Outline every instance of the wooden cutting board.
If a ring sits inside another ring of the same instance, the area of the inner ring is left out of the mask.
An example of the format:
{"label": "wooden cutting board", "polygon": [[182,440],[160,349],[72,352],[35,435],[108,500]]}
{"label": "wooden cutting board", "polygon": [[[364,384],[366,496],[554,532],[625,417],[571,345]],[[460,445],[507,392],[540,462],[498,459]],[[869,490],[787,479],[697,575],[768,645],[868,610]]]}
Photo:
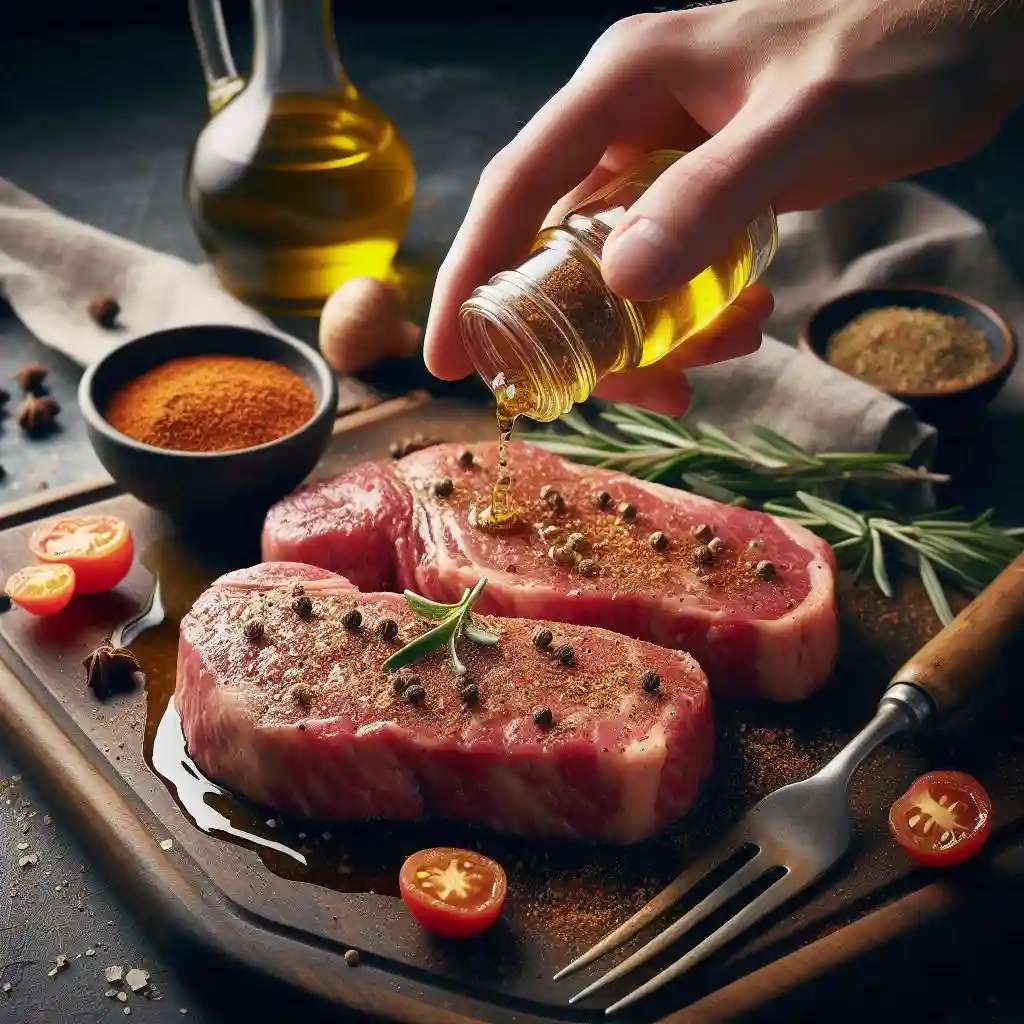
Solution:
{"label": "wooden cutting board", "polygon": [[[258,539],[214,522],[203,536],[187,537],[106,480],[0,510],[0,565],[11,568],[28,561],[27,536],[38,521],[71,508],[100,508],[128,519],[136,538],[137,564],[117,592],[75,601],[58,619],[37,621],[14,609],[0,618],[0,734],[24,756],[126,894],[138,902],[168,940],[190,956],[215,956],[352,1009],[410,1023],[595,1021],[621,988],[580,1009],[566,1001],[592,974],[554,984],[552,973],[646,901],[699,849],[766,792],[815,771],[868,720],[890,674],[939,627],[920,588],[904,579],[897,600],[887,601],[867,585],[840,584],[844,644],[835,678],[821,694],[798,706],[717,707],[719,746],[715,776],[699,809],[667,836],[624,851],[595,845],[514,841],[460,825],[292,824],[225,794],[193,773],[169,699],[173,687],[177,621],[201,590],[221,572],[258,560]],[[908,936],[925,934],[968,905],[981,922],[1000,912],[999,877],[1024,872],[1020,851],[993,842],[987,863],[939,880],[911,868],[887,834],[887,807],[920,772],[956,766],[977,774],[993,794],[998,839],[1024,820],[1024,739],[1013,734],[1021,697],[1001,695],[998,715],[967,720],[957,733],[890,744],[864,766],[851,787],[855,834],[849,856],[804,897],[667,992],[621,1018],[628,1021],[734,1020],[821,981]],[[491,934],[470,944],[431,940],[414,925],[395,896],[398,865],[414,849],[441,844],[473,845],[499,860],[510,874],[509,911]],[[339,418],[330,450],[314,475],[325,476],[364,458],[386,458],[389,444],[420,431],[437,440],[489,440],[495,424],[486,410],[413,395]],[[99,704],[85,686],[82,657],[147,605],[158,577],[165,620],[130,641],[147,673],[146,689]],[[360,952],[359,967],[347,967],[340,955],[350,948]]]}

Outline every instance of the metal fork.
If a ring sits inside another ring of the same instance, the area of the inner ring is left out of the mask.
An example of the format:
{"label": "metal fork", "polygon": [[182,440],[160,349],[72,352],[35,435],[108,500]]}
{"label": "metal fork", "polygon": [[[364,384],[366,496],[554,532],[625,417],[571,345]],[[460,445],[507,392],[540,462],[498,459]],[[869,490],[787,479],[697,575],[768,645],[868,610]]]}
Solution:
{"label": "metal fork", "polygon": [[608,986],[663,952],[710,915],[770,874],[773,880],[721,926],[654,977],[608,1007],[605,1013],[610,1015],[655,992],[733,940],[738,935],[822,876],[848,849],[852,825],[847,803],[848,784],[860,764],[881,744],[896,733],[921,727],[956,710],[989,675],[1005,646],[1024,623],[1024,558],[1022,554],[970,605],[897,672],[881,700],[874,718],[820,771],[808,779],[782,787],[759,802],[701,860],[689,867],[641,910],[554,976],[556,981],[587,966],[623,945],[686,896],[697,883],[744,851],[751,855],[708,895],[633,954],[570,999],[573,1004]]}

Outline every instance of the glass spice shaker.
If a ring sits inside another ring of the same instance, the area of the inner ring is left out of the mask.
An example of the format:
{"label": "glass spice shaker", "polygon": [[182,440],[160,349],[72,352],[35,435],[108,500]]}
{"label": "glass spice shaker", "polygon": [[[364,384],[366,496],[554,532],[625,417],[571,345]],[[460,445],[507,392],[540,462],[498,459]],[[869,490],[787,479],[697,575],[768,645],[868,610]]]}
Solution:
{"label": "glass spice shaker", "polygon": [[721,257],[677,291],[654,301],[634,302],[616,296],[605,285],[600,268],[604,242],[635,201],[684,153],[665,150],[651,153],[639,166],[607,184],[568,213],[558,225],[540,231],[530,255],[517,269],[500,273],[474,292],[459,310],[461,336],[476,370],[499,399],[503,414],[512,419],[521,414],[542,422],[553,421],[589,397],[604,376],[655,363],[714,320],[745,287],[758,280],[773,259],[778,245],[777,220],[769,208],[735,238]]}

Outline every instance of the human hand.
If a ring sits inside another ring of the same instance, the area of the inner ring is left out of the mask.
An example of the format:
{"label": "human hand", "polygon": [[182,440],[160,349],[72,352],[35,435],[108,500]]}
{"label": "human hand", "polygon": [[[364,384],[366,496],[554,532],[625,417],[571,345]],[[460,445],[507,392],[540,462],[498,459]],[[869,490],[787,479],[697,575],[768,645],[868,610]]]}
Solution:
{"label": "human hand", "polygon": [[[526,257],[535,232],[653,149],[689,150],[646,192],[608,239],[602,256],[605,281],[614,292],[634,300],[653,299],[676,289],[709,264],[767,205],[783,211],[812,209],[881,183],[957,160],[987,141],[1024,94],[1024,64],[1015,52],[1024,38],[1021,0],[995,4],[972,0],[738,0],[718,6],[633,17],[616,24],[599,40],[574,76],[487,166],[454,244],[439,274],[425,340],[426,365],[438,378],[457,379],[472,371],[458,333],[457,310],[475,287]],[[684,411],[689,391],[677,370],[754,351],[772,302],[762,285],[744,293],[725,317],[654,367],[606,378],[598,393],[673,413]]]}

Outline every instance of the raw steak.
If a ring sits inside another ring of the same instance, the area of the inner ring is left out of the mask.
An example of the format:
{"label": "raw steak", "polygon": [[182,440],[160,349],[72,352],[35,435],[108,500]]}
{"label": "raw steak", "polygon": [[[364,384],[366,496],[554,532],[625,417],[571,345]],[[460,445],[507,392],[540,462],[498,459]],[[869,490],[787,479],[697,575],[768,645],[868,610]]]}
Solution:
{"label": "raw steak", "polygon": [[[358,592],[345,578],[311,566],[276,562],[224,575],[200,597],[181,625],[175,699],[191,755],[211,778],[259,803],[293,815],[325,820],[381,818],[413,820],[427,815],[476,822],[508,833],[595,838],[625,843],[642,839],[673,823],[693,805],[711,766],[714,735],[706,678],[692,657],[590,627],[477,616],[476,624],[501,634],[497,648],[479,647],[464,639],[458,649],[469,676],[457,678],[445,649],[387,677],[381,668],[388,655],[435,624],[414,614],[399,594]],[[313,600],[312,614],[304,617],[293,608],[296,581]],[[398,693],[414,674],[424,692],[416,704]],[[532,642],[533,631],[546,624],[555,638],[544,652]],[[479,688],[477,701],[467,704],[459,694],[468,677]],[[383,619],[395,620],[398,636],[384,640],[376,628]],[[353,608],[361,612],[360,628],[346,628],[342,617]],[[660,675],[660,687],[649,693],[641,682],[648,671]],[[262,635],[254,639],[244,631],[249,617],[262,622]],[[551,725],[537,724],[533,713],[540,707],[551,709]],[[571,644],[574,664],[566,666],[554,651]]]}
{"label": "raw steak", "polygon": [[[832,667],[838,643],[833,554],[827,544],[797,524],[608,471],[574,464],[523,443],[512,445],[510,461],[523,524],[513,533],[487,533],[471,525],[473,509],[487,504],[496,460],[496,445],[438,445],[392,463],[364,463],[330,480],[302,488],[269,510],[263,533],[263,558],[309,562],[344,574],[363,590],[409,588],[436,600],[453,601],[482,574],[489,582],[477,608],[501,616],[551,619],[599,626],[670,648],[686,650],[698,659],[717,693],[787,700],[803,699],[825,681]],[[576,564],[557,564],[549,553],[575,533],[583,534],[586,555],[600,566],[597,575],[585,576]],[[703,523],[725,546],[706,567],[695,562],[700,544],[693,531]],[[543,486],[554,486],[564,502],[562,510],[540,496]],[[760,579],[754,566],[764,560],[776,568],[771,579]],[[635,519],[625,522],[617,511],[626,502],[635,507]],[[668,543],[662,551],[652,546],[652,534],[661,531]],[[602,491],[612,496],[608,508],[599,508],[596,497]]]}

